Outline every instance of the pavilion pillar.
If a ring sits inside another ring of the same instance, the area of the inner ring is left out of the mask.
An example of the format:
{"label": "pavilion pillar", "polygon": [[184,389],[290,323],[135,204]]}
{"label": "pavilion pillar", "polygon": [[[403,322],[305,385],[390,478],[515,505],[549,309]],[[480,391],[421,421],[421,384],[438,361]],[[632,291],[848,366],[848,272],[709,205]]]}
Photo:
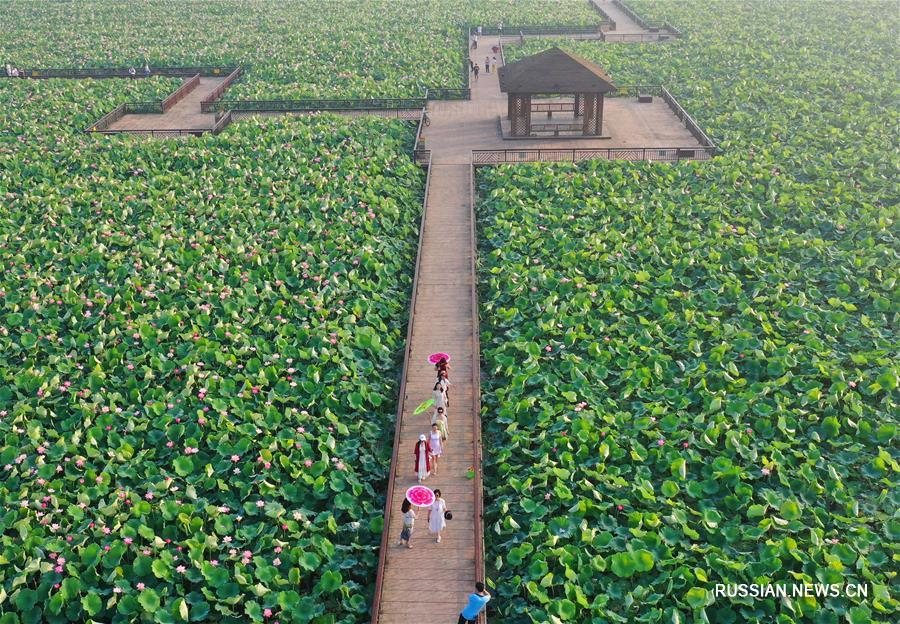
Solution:
{"label": "pavilion pillar", "polygon": [[530,135],[531,111],[531,96],[526,94],[517,93],[513,93],[508,95],[510,124],[510,134],[513,136],[526,136]]}
{"label": "pavilion pillar", "polygon": [[599,136],[603,134],[602,128],[603,118],[604,98],[604,94],[600,94],[596,97],[598,98],[597,107],[597,135]]}
{"label": "pavilion pillar", "polygon": [[596,95],[591,93],[587,93],[582,96],[584,103],[584,108],[583,129],[582,134],[585,136],[592,136],[596,134],[596,115],[595,111],[596,105]]}

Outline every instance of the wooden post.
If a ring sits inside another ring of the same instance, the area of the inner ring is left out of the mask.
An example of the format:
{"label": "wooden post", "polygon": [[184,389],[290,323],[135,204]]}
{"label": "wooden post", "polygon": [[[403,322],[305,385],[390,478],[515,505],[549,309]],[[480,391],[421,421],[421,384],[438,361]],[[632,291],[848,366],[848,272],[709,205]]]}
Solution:
{"label": "wooden post", "polygon": [[577,93],[575,94],[574,113],[574,117],[581,117],[584,113],[584,99],[582,94]]}
{"label": "wooden post", "polygon": [[602,128],[603,118],[604,96],[603,94],[598,94],[597,119],[597,135],[600,136],[603,134]]}
{"label": "wooden post", "polygon": [[584,103],[583,135],[586,136],[592,136],[594,133],[593,128],[593,124],[595,121],[595,111],[596,99],[594,94],[582,94],[582,98]]}

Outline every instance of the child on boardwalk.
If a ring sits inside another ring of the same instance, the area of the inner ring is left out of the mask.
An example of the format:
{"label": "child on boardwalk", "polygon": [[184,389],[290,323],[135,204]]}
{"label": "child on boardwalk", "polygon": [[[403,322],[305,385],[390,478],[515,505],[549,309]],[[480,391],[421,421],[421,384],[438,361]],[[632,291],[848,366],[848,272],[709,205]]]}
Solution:
{"label": "child on boardwalk", "polygon": [[475,64],[473,68],[474,76],[474,80],[477,81],[478,79],[480,69],[478,64]]}
{"label": "child on boardwalk", "polygon": [[427,519],[429,526],[429,532],[437,534],[436,540],[437,544],[441,542],[441,532],[446,526],[445,513],[447,510],[445,501],[442,497],[440,489],[434,489],[435,500],[429,509]]}
{"label": "child on boardwalk", "polygon": [[433,475],[437,475],[438,461],[442,454],[442,435],[439,426],[436,422],[433,424],[428,442],[431,449],[432,471]]}
{"label": "child on boardwalk", "polygon": [[402,528],[398,545],[401,546],[405,542],[408,548],[412,548],[410,541],[414,528],[414,524],[416,517],[416,513],[412,508],[410,501],[404,498],[401,508],[402,516]]}
{"label": "child on boardwalk", "polygon": [[431,468],[431,449],[424,434],[419,436],[419,440],[416,444],[415,449],[415,471],[419,484],[430,475]]}

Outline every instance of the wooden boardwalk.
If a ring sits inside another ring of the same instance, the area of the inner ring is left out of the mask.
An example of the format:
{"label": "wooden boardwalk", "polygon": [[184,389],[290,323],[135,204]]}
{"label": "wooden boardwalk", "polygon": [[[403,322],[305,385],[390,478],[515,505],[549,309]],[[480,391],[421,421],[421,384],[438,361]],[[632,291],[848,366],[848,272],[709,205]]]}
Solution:
{"label": "wooden boardwalk", "polygon": [[148,130],[211,130],[215,123],[215,115],[211,113],[202,113],[200,103],[208,98],[211,93],[221,84],[225,81],[225,77],[201,77],[199,85],[173,106],[167,112],[160,114],[127,114],[110,126],[108,130],[119,131]]}
{"label": "wooden boardwalk", "polygon": [[[391,468],[393,479],[386,512],[385,537],[372,617],[373,624],[446,624],[455,621],[476,581],[484,578],[480,480],[465,477],[469,466],[480,468],[480,434],[477,321],[474,261],[475,254],[474,215],[470,191],[473,149],[513,149],[521,147],[594,147],[699,145],[663,102],[633,108],[626,98],[608,98],[606,114],[612,138],[503,140],[499,132],[499,119],[506,111],[506,96],[500,92],[497,73],[482,74],[471,82],[471,101],[429,101],[431,125],[423,130],[424,148],[431,151],[432,162],[421,236],[410,321],[409,340],[396,437],[395,460]],[[430,410],[416,417],[412,411],[430,396],[436,376],[426,357],[439,350],[452,355],[449,419],[450,440],[437,474],[426,480],[425,486],[441,489],[454,518],[448,522],[440,545],[428,532],[425,509],[420,511],[410,549],[397,544],[402,525],[400,506],[409,487],[416,484],[414,472],[414,447],[419,435],[430,430]],[[499,38],[484,36],[470,59],[482,64]]]}

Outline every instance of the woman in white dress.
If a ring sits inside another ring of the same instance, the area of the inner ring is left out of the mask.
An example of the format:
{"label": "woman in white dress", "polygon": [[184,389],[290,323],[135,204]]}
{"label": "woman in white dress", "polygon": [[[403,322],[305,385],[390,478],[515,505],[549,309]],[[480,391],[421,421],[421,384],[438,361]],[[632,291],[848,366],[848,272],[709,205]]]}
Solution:
{"label": "woman in white dress", "polygon": [[431,450],[425,435],[421,434],[415,448],[415,472],[420,483],[429,476],[431,469]]}
{"label": "woman in white dress", "polygon": [[441,407],[446,408],[445,396],[443,388],[440,383],[441,382],[436,382],[433,387],[432,397],[434,401],[434,405],[435,409]]}
{"label": "woman in white dress", "polygon": [[441,531],[446,527],[445,512],[447,511],[446,502],[442,497],[440,489],[434,489],[435,500],[429,509],[428,516],[429,532],[437,534],[436,542],[441,543]]}
{"label": "woman in white dress", "polygon": [[437,475],[438,461],[442,454],[441,440],[442,436],[439,427],[437,423],[433,422],[429,440],[429,444],[431,449],[432,469],[432,474]]}

